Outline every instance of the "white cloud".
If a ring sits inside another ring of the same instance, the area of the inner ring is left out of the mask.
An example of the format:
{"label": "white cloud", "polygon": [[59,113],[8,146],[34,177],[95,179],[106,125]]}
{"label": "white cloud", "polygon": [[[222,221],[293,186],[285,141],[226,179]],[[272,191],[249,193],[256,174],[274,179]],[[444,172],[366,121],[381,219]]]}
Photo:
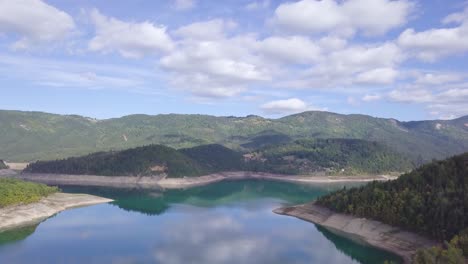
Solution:
{"label": "white cloud", "polygon": [[255,53],[258,44],[254,35],[239,35],[231,37],[226,36],[225,32],[233,28],[233,22],[215,19],[203,22],[197,22],[178,29],[176,33],[179,37],[177,49],[160,59],[160,66],[169,72],[170,83],[177,88],[188,91],[197,96],[204,97],[230,97],[245,91],[249,84],[271,80],[269,69],[260,56]]}
{"label": "white cloud", "polygon": [[392,68],[379,68],[375,69],[359,73],[356,78],[356,82],[358,83],[369,84],[389,84],[393,83],[398,74],[398,72]]}
{"label": "white cloud", "polygon": [[194,0],[175,0],[174,5],[175,9],[180,10],[188,10],[194,8],[196,5],[196,1]]}
{"label": "white cloud", "polygon": [[464,12],[452,14],[445,18],[442,22],[449,23],[459,23],[459,25],[455,27],[440,28],[417,32],[411,28],[402,32],[398,38],[398,44],[411,52],[417,57],[422,60],[432,62],[442,57],[456,54],[460,54],[468,52],[468,8]]}
{"label": "white cloud", "polygon": [[328,53],[322,54],[321,59],[302,75],[297,76],[293,76],[286,81],[288,85],[298,88],[344,88],[365,83],[372,84],[390,84],[395,80],[397,73],[395,69],[404,58],[399,48],[394,43],[382,43],[384,44],[364,45],[354,45],[332,51]]}
{"label": "white cloud", "polygon": [[10,33],[18,35],[19,39],[11,46],[15,49],[28,49],[33,47],[34,45],[48,43],[62,40],[72,33],[75,28],[75,24],[73,18],[65,12],[58,9],[39,0],[16,0],[12,1],[4,0],[0,0],[0,33]]}
{"label": "white cloud", "polygon": [[88,48],[93,51],[99,51],[106,53],[116,51],[124,57],[131,58],[139,58],[149,54],[153,54],[164,51],[170,51],[174,45],[166,31],[166,27],[161,25],[156,25],[149,22],[136,23],[134,22],[126,22],[110,17],[102,15],[97,9],[93,9],[90,13],[91,22],[95,25],[96,36],[88,42]]}
{"label": "white cloud", "polygon": [[362,101],[367,102],[377,101],[381,99],[382,97],[381,95],[377,94],[366,94],[366,95],[362,97]]}
{"label": "white cloud", "polygon": [[440,118],[453,118],[458,116],[465,115],[468,113],[468,90],[468,83],[462,83],[457,85],[453,88],[444,88],[435,90],[423,89],[400,89],[391,91],[387,96],[390,101],[408,103],[415,103],[424,105],[429,110],[431,114]]}
{"label": "white cloud", "polygon": [[406,90],[395,90],[391,91],[388,95],[388,98],[393,101],[399,102],[412,103],[425,103],[429,102],[433,100],[433,96],[431,92],[427,90],[423,89],[408,89]]}
{"label": "white cloud", "polygon": [[269,7],[271,3],[271,1],[269,0],[265,0],[261,1],[261,0],[259,1],[254,1],[246,5],[246,9],[252,11],[252,10],[265,9]]}
{"label": "white cloud", "polygon": [[288,114],[302,112],[308,110],[310,110],[310,107],[303,101],[297,98],[290,98],[290,99],[271,101],[264,104],[260,107],[265,113],[270,114]]}
{"label": "white cloud", "polygon": [[416,84],[425,85],[438,85],[451,83],[456,82],[463,80],[463,76],[459,74],[451,73],[421,73],[423,74],[418,74],[415,81]]}
{"label": "white cloud", "polygon": [[332,32],[347,35],[360,31],[367,35],[378,35],[383,34],[392,29],[401,26],[405,24],[413,6],[411,2],[404,0],[393,1],[385,0],[350,0],[342,2],[338,2],[334,0],[303,0],[296,2],[288,2],[280,5],[275,11],[275,17],[274,21],[280,26],[284,28],[295,32],[310,33]]}
{"label": "white cloud", "polygon": [[311,63],[317,60],[321,56],[321,51],[319,47],[309,39],[301,36],[294,36],[290,37],[270,37],[263,40],[260,46],[260,52],[267,56],[270,59],[276,59],[288,63],[300,63],[304,64]]}
{"label": "white cloud", "polygon": [[189,39],[202,40],[210,40],[223,38],[226,30],[232,29],[236,27],[236,24],[232,21],[227,21],[220,19],[215,19],[211,20],[199,22],[197,22],[178,28],[174,33],[178,36]]}

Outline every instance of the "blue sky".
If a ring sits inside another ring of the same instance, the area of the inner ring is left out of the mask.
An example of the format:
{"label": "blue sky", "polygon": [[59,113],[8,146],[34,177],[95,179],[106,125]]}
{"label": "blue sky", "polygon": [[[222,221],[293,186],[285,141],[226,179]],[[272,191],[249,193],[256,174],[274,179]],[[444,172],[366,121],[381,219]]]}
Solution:
{"label": "blue sky", "polygon": [[322,110],[347,114],[357,113],[408,120],[453,118],[468,114],[468,1],[419,0],[304,0],[298,1],[238,0],[222,1],[200,0],[119,1],[53,0],[0,0],[0,66],[1,92],[0,109],[29,110],[107,118],[130,114],[189,113],[242,116],[254,114],[272,118],[309,110]]}

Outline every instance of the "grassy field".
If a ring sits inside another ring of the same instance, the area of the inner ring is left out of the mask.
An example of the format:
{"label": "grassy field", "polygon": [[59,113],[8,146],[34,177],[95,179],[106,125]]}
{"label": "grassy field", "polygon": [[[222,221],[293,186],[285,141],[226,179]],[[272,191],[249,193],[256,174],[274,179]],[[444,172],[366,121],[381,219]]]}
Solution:
{"label": "grassy field", "polygon": [[12,205],[20,204],[24,204],[36,202],[42,198],[49,195],[59,191],[58,187],[50,187],[46,185],[42,184],[35,183],[14,179],[0,179],[0,208]]}

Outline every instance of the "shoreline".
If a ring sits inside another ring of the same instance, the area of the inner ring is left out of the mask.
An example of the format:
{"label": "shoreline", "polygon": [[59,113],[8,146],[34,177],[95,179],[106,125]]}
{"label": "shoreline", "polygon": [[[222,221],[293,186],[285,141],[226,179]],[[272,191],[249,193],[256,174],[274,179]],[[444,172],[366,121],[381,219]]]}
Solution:
{"label": "shoreline", "polygon": [[399,228],[382,223],[377,221],[334,212],[324,207],[316,205],[313,202],[294,206],[278,208],[272,211],[277,214],[292,216],[321,226],[329,230],[334,233],[344,236],[354,241],[365,244],[390,252],[399,256],[403,259],[404,263],[410,263],[412,257],[417,249],[429,247],[437,245],[437,242],[411,232],[406,231]]}
{"label": "shoreline", "polygon": [[86,175],[53,174],[37,173],[23,173],[2,177],[10,177],[53,185],[67,185],[90,186],[113,187],[130,187],[151,188],[174,189],[182,189],[201,186],[222,181],[256,179],[308,184],[338,183],[349,182],[359,182],[382,181],[392,180],[397,178],[397,176],[378,175],[372,176],[315,176],[293,175],[288,175],[253,172],[239,171],[237,172],[224,172],[195,177],[170,178],[166,178],[159,176],[144,176],[140,177],[134,176],[108,176]]}
{"label": "shoreline", "polygon": [[113,200],[86,194],[55,193],[43,198],[39,201],[34,203],[9,206],[4,208],[0,208],[0,232],[41,222],[41,221],[50,217],[62,211],[73,208],[82,207],[98,204],[110,202]]}

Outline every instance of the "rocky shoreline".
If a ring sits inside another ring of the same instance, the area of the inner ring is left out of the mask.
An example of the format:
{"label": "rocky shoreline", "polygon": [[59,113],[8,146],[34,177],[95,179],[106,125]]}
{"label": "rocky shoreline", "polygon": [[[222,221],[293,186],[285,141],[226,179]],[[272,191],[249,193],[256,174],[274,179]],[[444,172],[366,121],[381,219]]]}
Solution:
{"label": "rocky shoreline", "polygon": [[157,176],[145,176],[141,177],[131,176],[108,176],[86,175],[47,174],[39,173],[23,173],[8,176],[20,179],[48,184],[56,185],[100,186],[105,187],[129,187],[175,189],[182,189],[205,185],[226,180],[240,180],[251,179],[270,180],[297,183],[332,183],[355,182],[363,182],[392,180],[398,177],[384,175],[368,176],[309,176],[287,175],[241,171],[239,172],[225,172],[196,177],[168,178]]}
{"label": "rocky shoreline", "polygon": [[46,197],[35,203],[10,206],[4,208],[0,208],[0,232],[10,229],[28,225],[35,224],[62,211],[73,208],[93,205],[103,203],[111,202],[111,199],[104,198],[86,194],[55,193]]}
{"label": "rocky shoreline", "polygon": [[291,216],[320,225],[335,233],[345,236],[357,242],[362,243],[388,251],[400,256],[405,263],[410,263],[413,255],[417,249],[430,247],[438,244],[431,240],[413,233],[376,221],[368,219],[355,217],[351,215],[336,213],[326,208],[317,205],[312,202],[305,204],[275,209],[274,212],[278,214]]}

